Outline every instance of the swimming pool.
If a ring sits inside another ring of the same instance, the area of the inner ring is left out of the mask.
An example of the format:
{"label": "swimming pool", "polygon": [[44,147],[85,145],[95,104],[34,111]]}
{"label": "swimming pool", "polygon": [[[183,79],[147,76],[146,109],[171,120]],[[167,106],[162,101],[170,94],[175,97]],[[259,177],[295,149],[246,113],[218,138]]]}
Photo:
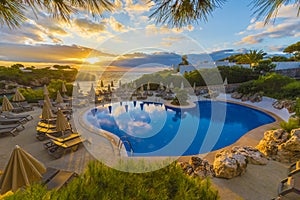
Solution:
{"label": "swimming pool", "polygon": [[196,107],[187,109],[172,108],[160,103],[133,101],[128,102],[122,102],[109,104],[97,107],[85,113],[85,118],[87,122],[97,128],[108,131],[118,136],[123,142],[129,156],[171,156],[192,155],[205,153],[225,147],[234,143],[242,136],[249,131],[262,125],[274,122],[276,120],[267,114],[258,110],[237,104],[219,101],[200,101],[196,102]]}

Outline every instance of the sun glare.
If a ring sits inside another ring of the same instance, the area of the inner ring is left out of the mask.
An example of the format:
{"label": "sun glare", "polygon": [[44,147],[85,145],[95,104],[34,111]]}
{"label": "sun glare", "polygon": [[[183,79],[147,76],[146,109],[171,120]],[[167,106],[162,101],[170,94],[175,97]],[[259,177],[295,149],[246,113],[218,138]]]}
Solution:
{"label": "sun glare", "polygon": [[86,58],[85,61],[91,64],[95,64],[95,63],[100,61],[99,58],[95,57],[90,57],[92,58]]}

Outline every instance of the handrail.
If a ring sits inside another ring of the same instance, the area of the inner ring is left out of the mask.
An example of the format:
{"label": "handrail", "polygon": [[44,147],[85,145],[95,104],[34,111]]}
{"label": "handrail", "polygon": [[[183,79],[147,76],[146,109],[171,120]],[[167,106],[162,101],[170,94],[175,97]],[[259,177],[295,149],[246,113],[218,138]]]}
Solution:
{"label": "handrail", "polygon": [[[134,152],[134,150],[131,143],[130,142],[127,138],[126,136],[121,136],[123,137],[120,137],[118,144],[119,151],[120,149],[121,151],[122,143],[126,149],[125,144],[126,142],[128,144],[130,148],[131,156],[133,156]],[[124,138],[124,141],[120,139]]]}

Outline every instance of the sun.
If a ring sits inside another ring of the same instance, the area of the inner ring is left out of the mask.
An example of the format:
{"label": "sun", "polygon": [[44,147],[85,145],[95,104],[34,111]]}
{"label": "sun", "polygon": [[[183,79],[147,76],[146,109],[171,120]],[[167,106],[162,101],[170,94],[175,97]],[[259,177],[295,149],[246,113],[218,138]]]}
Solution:
{"label": "sun", "polygon": [[96,64],[94,63],[99,62],[99,58],[97,57],[92,57],[90,58],[86,58],[85,61],[91,64]]}

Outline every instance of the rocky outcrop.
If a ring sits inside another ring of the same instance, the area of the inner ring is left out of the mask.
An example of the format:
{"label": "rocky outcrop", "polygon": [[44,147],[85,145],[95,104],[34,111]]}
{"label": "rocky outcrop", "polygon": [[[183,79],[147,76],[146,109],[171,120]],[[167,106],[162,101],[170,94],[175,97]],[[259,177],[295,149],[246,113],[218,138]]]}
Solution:
{"label": "rocky outcrop", "polygon": [[272,104],[274,108],[279,109],[281,109],[286,108],[289,112],[290,113],[294,112],[294,110],[293,109],[296,103],[295,101],[289,100],[278,100],[276,101]]}
{"label": "rocky outcrop", "polygon": [[240,154],[246,157],[247,161],[249,164],[260,165],[266,165],[268,161],[267,157],[257,149],[249,146],[245,146],[243,147],[233,147],[231,151],[232,153],[236,154]]}
{"label": "rocky outcrop", "polygon": [[235,92],[231,94],[231,97],[235,99],[240,99],[244,96],[243,95],[242,93]]}
{"label": "rocky outcrop", "polygon": [[249,97],[249,100],[253,103],[262,101],[262,95],[258,93],[255,93],[255,94]]}
{"label": "rocky outcrop", "polygon": [[216,154],[214,162],[213,167],[216,177],[224,178],[229,179],[239,176],[245,173],[247,165],[247,160],[245,156],[241,154],[237,154],[230,152],[227,150],[222,150],[222,151]]}
{"label": "rocky outcrop", "polygon": [[46,84],[49,84],[50,80],[48,77],[42,77],[44,78],[35,79],[30,82],[30,85],[33,86],[42,86]]}
{"label": "rocky outcrop", "polygon": [[264,137],[256,147],[259,150],[268,157],[269,157],[280,162],[284,162],[289,163],[295,162],[300,159],[300,128],[292,130],[290,134],[287,132],[281,129],[267,131],[264,133]]}
{"label": "rocky outcrop", "polygon": [[208,161],[199,157],[194,156],[190,158],[189,162],[178,162],[178,165],[183,169],[184,173],[190,176],[194,177],[198,176],[202,178],[215,176],[212,165],[210,165]]}
{"label": "rocky outcrop", "polygon": [[249,100],[249,96],[247,95],[243,95],[241,99],[241,101],[248,101]]}

